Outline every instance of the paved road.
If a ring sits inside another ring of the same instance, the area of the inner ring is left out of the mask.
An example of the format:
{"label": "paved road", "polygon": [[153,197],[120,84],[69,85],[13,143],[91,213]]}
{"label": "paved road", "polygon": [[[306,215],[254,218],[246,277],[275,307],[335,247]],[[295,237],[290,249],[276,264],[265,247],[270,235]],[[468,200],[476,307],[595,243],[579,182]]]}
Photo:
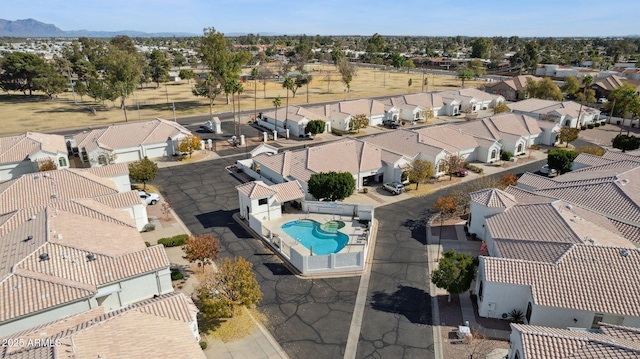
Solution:
{"label": "paved road", "polygon": [[[246,233],[232,218],[232,214],[238,211],[237,193],[234,187],[239,183],[225,171],[224,167],[234,163],[234,157],[161,169],[155,182],[189,229],[195,233],[210,233],[221,239],[221,256],[240,256],[252,262],[264,296],[259,306],[268,318],[267,327],[291,358],[343,358],[360,278],[299,279],[291,274],[263,244]],[[425,250],[426,243],[424,226],[427,209],[431,207],[438,194],[408,200],[376,209],[379,227],[370,284],[357,354],[358,358],[378,357],[383,358],[432,358],[431,313]],[[545,161],[539,161],[516,168],[517,172],[537,170]]]}

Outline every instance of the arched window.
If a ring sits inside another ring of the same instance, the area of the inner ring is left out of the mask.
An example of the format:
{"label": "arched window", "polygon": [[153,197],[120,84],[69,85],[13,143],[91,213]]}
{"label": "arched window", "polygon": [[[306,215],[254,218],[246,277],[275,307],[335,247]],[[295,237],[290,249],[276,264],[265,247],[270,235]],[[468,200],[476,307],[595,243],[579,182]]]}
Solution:
{"label": "arched window", "polygon": [[526,314],[527,323],[531,323],[530,322],[532,311],[532,307],[531,302],[529,302],[527,307]]}
{"label": "arched window", "polygon": [[67,162],[66,158],[62,157],[58,159],[59,163],[59,167],[67,167]]}
{"label": "arched window", "polygon": [[518,143],[517,151],[515,152],[520,153],[523,151],[523,146],[521,142],[519,145]]}
{"label": "arched window", "polygon": [[496,159],[497,153],[498,152],[494,149],[491,154],[491,159],[493,159],[491,160]]}
{"label": "arched window", "polygon": [[520,359],[520,354],[518,350],[517,349],[514,357],[514,359]]}
{"label": "arched window", "polygon": [[480,300],[481,302],[483,299],[483,281],[481,281],[479,286],[478,297]]}
{"label": "arched window", "polygon": [[446,170],[446,162],[443,160],[441,160],[438,165],[438,172],[445,172]]}

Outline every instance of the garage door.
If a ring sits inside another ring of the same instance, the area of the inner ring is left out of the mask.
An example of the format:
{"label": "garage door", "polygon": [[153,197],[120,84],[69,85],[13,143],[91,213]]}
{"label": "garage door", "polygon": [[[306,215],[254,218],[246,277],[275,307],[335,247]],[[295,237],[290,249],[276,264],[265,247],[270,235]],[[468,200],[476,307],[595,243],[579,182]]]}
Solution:
{"label": "garage door", "polygon": [[160,146],[152,148],[147,148],[146,152],[148,158],[154,158],[163,157],[169,155],[171,155],[171,152],[169,146],[165,145],[161,146]]}
{"label": "garage door", "polygon": [[119,163],[136,161],[141,159],[140,154],[139,156],[139,151],[129,151],[131,152],[126,152],[118,153],[117,156],[117,162]]}

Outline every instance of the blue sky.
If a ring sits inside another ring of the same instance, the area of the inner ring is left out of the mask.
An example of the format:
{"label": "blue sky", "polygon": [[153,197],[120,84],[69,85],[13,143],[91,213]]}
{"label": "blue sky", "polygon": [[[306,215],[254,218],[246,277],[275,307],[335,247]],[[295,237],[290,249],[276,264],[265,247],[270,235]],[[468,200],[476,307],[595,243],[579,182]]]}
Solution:
{"label": "blue sky", "polygon": [[186,32],[200,35],[205,27],[214,27],[223,33],[265,33],[321,35],[353,34],[370,36],[376,32],[385,35],[414,35],[437,36],[441,35],[546,37],[551,36],[614,36],[637,35],[640,31],[637,20],[640,9],[639,0],[479,0],[475,1],[389,0],[165,0],[31,0],[25,1],[3,0],[0,18],[11,20],[31,18],[55,25],[64,30],[81,30],[104,31],[132,30],[148,32]]}

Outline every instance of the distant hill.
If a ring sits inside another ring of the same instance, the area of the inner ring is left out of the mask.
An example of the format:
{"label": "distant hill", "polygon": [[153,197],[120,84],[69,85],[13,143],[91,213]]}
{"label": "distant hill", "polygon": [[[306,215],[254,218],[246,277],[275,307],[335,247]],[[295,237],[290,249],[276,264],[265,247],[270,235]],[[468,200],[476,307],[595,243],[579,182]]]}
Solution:
{"label": "distant hill", "polygon": [[77,30],[69,31],[65,31],[52,24],[46,24],[34,19],[29,19],[12,21],[8,20],[0,19],[0,37],[67,37],[71,38],[82,37],[114,37],[120,35],[125,35],[131,37],[192,37],[201,35],[189,33],[172,33],[168,32],[152,33],[148,33],[130,30],[115,31],[111,32],[103,31]]}

